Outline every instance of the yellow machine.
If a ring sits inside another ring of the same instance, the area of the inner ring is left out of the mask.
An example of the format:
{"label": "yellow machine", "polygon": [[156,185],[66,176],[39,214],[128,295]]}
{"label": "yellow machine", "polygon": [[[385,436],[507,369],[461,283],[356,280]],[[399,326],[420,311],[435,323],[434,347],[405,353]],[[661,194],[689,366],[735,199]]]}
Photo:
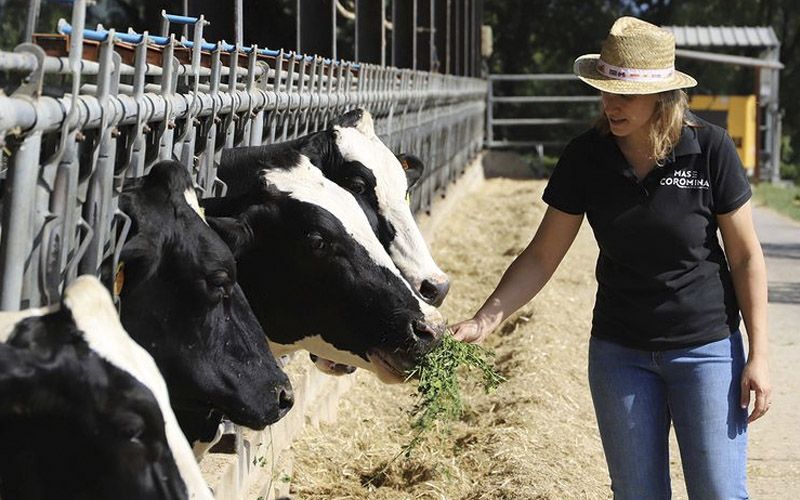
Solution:
{"label": "yellow machine", "polygon": [[757,159],[757,104],[755,95],[730,96],[710,95],[693,95],[690,100],[690,109],[701,118],[727,129],[736,146],[738,154],[743,165],[747,170],[749,175],[753,174]]}

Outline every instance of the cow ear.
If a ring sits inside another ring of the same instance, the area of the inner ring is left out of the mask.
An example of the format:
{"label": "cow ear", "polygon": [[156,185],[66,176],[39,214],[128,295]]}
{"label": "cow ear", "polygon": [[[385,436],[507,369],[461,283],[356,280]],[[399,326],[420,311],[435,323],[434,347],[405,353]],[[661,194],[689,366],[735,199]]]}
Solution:
{"label": "cow ear", "polygon": [[337,126],[345,128],[352,127],[357,129],[369,138],[373,138],[376,137],[373,119],[370,113],[362,108],[356,108],[336,118],[331,121],[331,126]]}
{"label": "cow ear", "polygon": [[[30,394],[35,390],[42,394],[47,388],[42,386],[39,367],[29,351],[25,349],[18,349],[8,344],[0,343],[0,415],[7,411],[16,412],[28,410]],[[43,398],[44,403],[48,398]]]}
{"label": "cow ear", "polygon": [[207,221],[209,225],[220,237],[230,249],[234,256],[237,257],[247,250],[251,245],[253,241],[253,233],[248,228],[246,224],[236,218],[228,217],[208,217]]}
{"label": "cow ear", "polygon": [[126,284],[129,288],[137,285],[151,276],[156,272],[162,252],[161,245],[153,242],[140,233],[139,233],[124,243],[120,256],[120,263],[124,264]]}
{"label": "cow ear", "polygon": [[360,108],[356,108],[345,113],[331,120],[331,126],[348,127],[356,127],[361,120],[364,114],[364,110]]}
{"label": "cow ear", "polygon": [[424,169],[424,163],[416,156],[404,154],[399,154],[397,157],[401,164],[405,172],[409,189],[422,177]]}

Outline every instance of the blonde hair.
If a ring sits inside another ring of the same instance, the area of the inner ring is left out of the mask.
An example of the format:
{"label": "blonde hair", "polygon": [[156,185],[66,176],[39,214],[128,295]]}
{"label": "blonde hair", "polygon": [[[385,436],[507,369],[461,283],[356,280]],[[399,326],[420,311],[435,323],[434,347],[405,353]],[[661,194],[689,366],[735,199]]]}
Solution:
{"label": "blonde hair", "polygon": [[[659,93],[650,122],[649,138],[652,146],[651,155],[657,166],[664,166],[667,158],[681,136],[682,127],[686,125],[695,127],[699,125],[687,116],[688,104],[687,94],[682,90],[676,89]],[[595,123],[595,127],[603,134],[610,134],[610,129],[607,117],[602,112]]]}

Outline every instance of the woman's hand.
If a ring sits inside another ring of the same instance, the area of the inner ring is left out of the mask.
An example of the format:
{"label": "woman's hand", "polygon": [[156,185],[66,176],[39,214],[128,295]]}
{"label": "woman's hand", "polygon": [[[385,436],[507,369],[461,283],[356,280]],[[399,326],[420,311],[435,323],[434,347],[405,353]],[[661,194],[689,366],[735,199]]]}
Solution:
{"label": "woman's hand", "polygon": [[751,397],[751,391],[755,393],[755,400],[753,409],[748,418],[748,422],[752,422],[763,416],[770,408],[772,396],[772,390],[769,377],[769,371],[768,364],[765,358],[751,358],[746,364],[743,371],[741,379],[741,407],[746,409],[749,405]]}
{"label": "woman's hand", "polygon": [[460,341],[468,343],[481,343],[489,333],[488,328],[485,328],[481,322],[474,318],[457,323],[449,327],[453,333],[453,338]]}

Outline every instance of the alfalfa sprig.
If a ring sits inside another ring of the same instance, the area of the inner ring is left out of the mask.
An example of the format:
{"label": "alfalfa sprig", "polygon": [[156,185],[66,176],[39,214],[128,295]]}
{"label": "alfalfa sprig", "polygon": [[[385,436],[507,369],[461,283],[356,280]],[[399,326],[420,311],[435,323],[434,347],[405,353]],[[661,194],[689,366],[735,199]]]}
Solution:
{"label": "alfalfa sprig", "polygon": [[460,366],[472,371],[478,370],[481,374],[484,389],[488,394],[507,379],[496,372],[490,360],[494,357],[494,353],[475,344],[469,344],[453,339],[451,332],[447,332],[439,346],[426,355],[414,369],[408,372],[407,380],[418,379],[417,392],[417,401],[409,412],[412,419],[411,426],[415,431],[414,436],[410,442],[366,482],[364,486],[369,486],[385,474],[389,467],[402,455],[410,457],[412,450],[425,438],[425,433],[435,426],[437,422],[449,422],[459,419],[464,411],[458,375]]}
{"label": "alfalfa sprig", "polygon": [[404,449],[406,457],[421,440],[426,432],[433,427],[436,421],[454,421],[461,417],[464,411],[458,374],[460,367],[465,367],[470,371],[478,371],[482,379],[482,386],[488,394],[506,379],[494,370],[492,361],[494,353],[478,345],[458,341],[448,332],[438,346],[424,357],[414,370],[409,373],[409,379],[418,378],[417,401],[410,412],[412,419],[411,427],[417,431],[413,439]]}

